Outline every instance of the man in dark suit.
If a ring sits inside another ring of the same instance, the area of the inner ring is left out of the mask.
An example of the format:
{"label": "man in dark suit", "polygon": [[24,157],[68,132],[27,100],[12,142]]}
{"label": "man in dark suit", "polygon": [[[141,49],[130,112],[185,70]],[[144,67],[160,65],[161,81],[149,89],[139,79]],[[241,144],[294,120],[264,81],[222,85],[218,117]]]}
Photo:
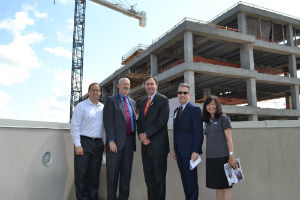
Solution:
{"label": "man in dark suit", "polygon": [[185,83],[181,83],[178,88],[178,98],[181,105],[176,109],[174,111],[173,129],[174,133],[174,152],[173,157],[177,162],[181,177],[185,195],[186,200],[198,200],[198,186],[197,167],[191,170],[190,167],[190,160],[196,161],[202,152],[203,134],[203,130],[202,113],[200,108],[196,106],[189,102],[191,97],[190,90],[190,86]]}
{"label": "man in dark suit", "polygon": [[[130,80],[127,78],[121,78],[118,85],[119,93],[113,96],[107,98],[104,108],[104,126],[106,134],[106,153],[107,187],[107,200],[128,200],[130,189],[130,183],[133,158],[133,153],[136,149],[136,126],[135,101],[127,96],[130,89]],[[118,183],[119,181],[119,197],[116,196]]]}
{"label": "man in dark suit", "polygon": [[138,127],[138,131],[139,137],[142,143],[142,158],[145,181],[147,186],[147,192],[149,200],[164,200],[166,196],[166,180],[167,160],[167,156],[169,152],[169,146],[168,129],[167,124],[169,116],[169,103],[168,98],[158,93],[157,92],[157,80],[153,77],[147,77],[144,83],[146,92],[148,97],[142,101],[139,111]]}

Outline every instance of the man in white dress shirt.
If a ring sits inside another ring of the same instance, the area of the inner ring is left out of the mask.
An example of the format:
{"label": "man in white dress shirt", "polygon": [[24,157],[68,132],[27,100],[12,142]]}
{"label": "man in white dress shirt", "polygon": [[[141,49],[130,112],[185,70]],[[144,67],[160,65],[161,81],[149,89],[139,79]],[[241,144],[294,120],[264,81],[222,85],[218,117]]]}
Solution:
{"label": "man in white dress shirt", "polygon": [[101,95],[101,89],[98,83],[92,83],[89,87],[88,92],[89,98],[81,102],[75,107],[72,118],[71,123],[71,135],[75,146],[74,165],[75,187],[77,200],[98,200],[98,194],[100,170],[101,168],[104,145],[102,138],[105,134],[103,124],[103,111],[104,105],[98,101]]}

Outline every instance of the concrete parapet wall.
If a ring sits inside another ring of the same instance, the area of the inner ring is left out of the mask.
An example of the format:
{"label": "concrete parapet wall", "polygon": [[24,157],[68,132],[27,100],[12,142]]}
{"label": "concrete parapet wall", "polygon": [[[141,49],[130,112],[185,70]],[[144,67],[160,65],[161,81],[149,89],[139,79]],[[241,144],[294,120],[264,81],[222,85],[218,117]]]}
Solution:
{"label": "concrete parapet wall", "polygon": [[[31,122],[11,120],[0,120],[0,156],[1,160],[0,171],[0,199],[11,200],[75,200],[73,168],[73,146],[69,132],[69,124]],[[299,187],[300,183],[300,121],[288,121],[232,122],[232,131],[235,155],[240,158],[246,180],[232,189],[232,200],[251,200],[255,199],[272,200],[291,200],[298,199],[300,195]],[[167,186],[167,200],[183,200],[184,196],[179,173],[176,162],[172,159],[173,149],[173,131],[170,124],[169,132],[171,152],[168,157]],[[147,198],[141,159],[140,143],[134,157],[132,175],[130,200],[143,200]],[[201,156],[203,161],[198,168],[199,190],[199,199],[210,200],[215,198],[215,191],[205,188],[205,153]],[[105,199],[106,191],[105,164],[101,168],[100,189],[100,199]],[[48,166],[42,165],[42,154],[49,150],[53,156],[52,164]],[[205,144],[202,149],[205,151]]]}
{"label": "concrete parapet wall", "polygon": [[[300,195],[299,184],[300,186],[300,158],[299,154],[300,150],[300,120],[277,121],[244,122],[233,122],[232,136],[233,134],[235,156],[240,158],[245,177],[245,181],[235,186],[232,190],[232,200],[251,200],[255,199],[272,200],[289,200],[298,199]],[[184,195],[179,172],[176,162],[172,159],[173,149],[173,134],[172,125],[169,123],[169,131],[171,152],[168,157],[167,182],[167,200],[180,200],[184,199]],[[130,200],[147,200],[146,187],[143,172],[141,159],[140,144],[137,144],[138,149],[134,156],[134,161],[132,175]],[[215,200],[215,191],[205,187],[205,153],[201,157],[203,161],[198,168],[199,192],[199,199],[208,200]],[[101,199],[105,199],[106,189],[105,184],[101,184],[100,195]],[[205,150],[205,142],[202,150]],[[102,174],[102,177],[106,175]]]}
{"label": "concrete parapet wall", "polygon": [[[5,200],[75,200],[75,195],[73,169],[73,146],[69,132],[69,124],[27,121],[7,120],[0,119],[0,180],[0,199]],[[43,154],[48,151],[51,152],[53,160],[49,166],[44,166],[42,162]]]}

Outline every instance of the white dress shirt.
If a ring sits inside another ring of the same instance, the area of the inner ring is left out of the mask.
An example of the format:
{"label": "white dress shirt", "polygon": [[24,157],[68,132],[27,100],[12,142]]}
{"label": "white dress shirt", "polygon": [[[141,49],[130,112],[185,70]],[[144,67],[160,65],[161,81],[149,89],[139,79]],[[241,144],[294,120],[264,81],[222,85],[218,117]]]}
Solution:
{"label": "white dress shirt", "polygon": [[103,138],[105,135],[103,123],[103,111],[104,105],[100,102],[96,105],[92,103],[92,102],[89,98],[77,104],[77,105],[74,110],[71,122],[71,136],[72,136],[75,147],[81,146],[80,137],[80,135],[89,137],[94,138]]}

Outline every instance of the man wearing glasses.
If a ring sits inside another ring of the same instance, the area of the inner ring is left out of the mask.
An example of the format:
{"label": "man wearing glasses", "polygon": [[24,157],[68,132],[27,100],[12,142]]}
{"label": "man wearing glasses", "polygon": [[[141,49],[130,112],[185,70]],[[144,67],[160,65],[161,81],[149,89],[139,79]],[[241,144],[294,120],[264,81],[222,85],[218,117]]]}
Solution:
{"label": "man wearing glasses", "polygon": [[190,85],[185,83],[181,83],[178,88],[178,98],[180,105],[177,109],[174,110],[173,128],[174,134],[174,152],[173,157],[177,162],[181,177],[185,195],[186,200],[198,200],[198,186],[197,167],[193,168],[194,169],[190,168],[190,161],[195,162],[199,157],[202,152],[203,134],[203,130],[202,113],[200,108],[189,102],[191,97],[190,90]]}
{"label": "man wearing glasses", "polygon": [[103,109],[104,105],[98,101],[101,95],[101,89],[98,83],[91,83],[88,89],[89,98],[81,102],[75,107],[72,118],[71,123],[71,134],[75,148],[74,162],[75,184],[76,194],[77,200],[98,200],[98,194],[100,170],[102,162],[102,157],[104,148],[104,144],[102,139],[105,135],[103,123]]}

